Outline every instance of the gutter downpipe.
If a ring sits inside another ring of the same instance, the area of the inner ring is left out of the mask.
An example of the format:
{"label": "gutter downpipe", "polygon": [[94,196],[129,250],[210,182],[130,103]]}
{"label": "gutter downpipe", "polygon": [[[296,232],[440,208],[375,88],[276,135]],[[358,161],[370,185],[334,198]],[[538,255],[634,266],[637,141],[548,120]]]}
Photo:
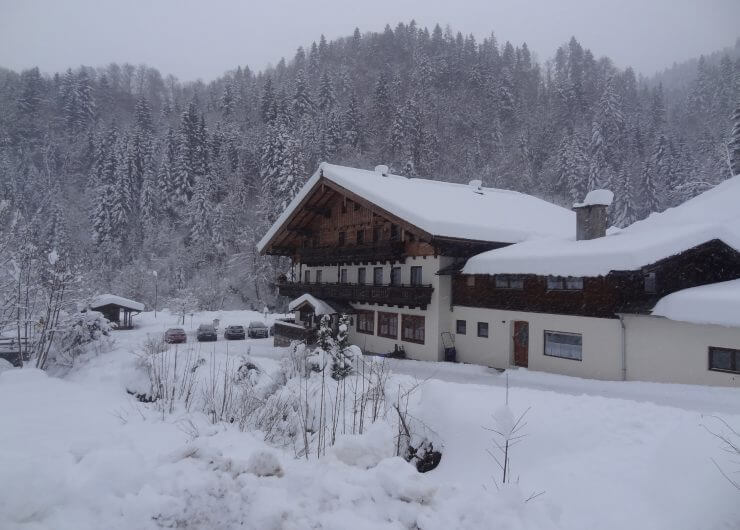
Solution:
{"label": "gutter downpipe", "polygon": [[626,325],[624,319],[624,314],[618,312],[617,316],[619,317],[621,328],[621,363],[622,381],[627,381],[627,366],[626,343]]}

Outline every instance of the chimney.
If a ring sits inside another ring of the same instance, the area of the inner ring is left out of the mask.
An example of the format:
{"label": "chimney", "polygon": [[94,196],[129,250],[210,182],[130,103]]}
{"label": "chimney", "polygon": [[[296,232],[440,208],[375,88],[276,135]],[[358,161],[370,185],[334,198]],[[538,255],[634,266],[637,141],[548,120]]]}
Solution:
{"label": "chimney", "polygon": [[606,236],[607,220],[607,212],[608,208],[612,202],[614,194],[610,190],[601,189],[590,191],[583,202],[574,204],[573,207],[576,213],[576,240],[588,240]]}
{"label": "chimney", "polygon": [[378,173],[383,176],[388,176],[389,171],[389,167],[386,165],[376,165],[374,169],[375,172]]}
{"label": "chimney", "polygon": [[468,185],[473,192],[477,194],[483,194],[482,185],[482,181],[480,180],[471,180]]}

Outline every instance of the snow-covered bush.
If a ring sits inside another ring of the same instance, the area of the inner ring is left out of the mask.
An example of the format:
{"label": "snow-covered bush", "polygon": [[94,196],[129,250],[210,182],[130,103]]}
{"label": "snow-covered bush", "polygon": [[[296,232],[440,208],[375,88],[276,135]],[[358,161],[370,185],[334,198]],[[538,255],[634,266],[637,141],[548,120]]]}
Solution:
{"label": "snow-covered bush", "polygon": [[352,354],[355,350],[350,350],[349,337],[348,338],[350,319],[346,314],[342,314],[340,318],[336,339],[331,350],[332,360],[332,377],[336,380],[340,380],[346,378],[353,370]]}
{"label": "snow-covered bush", "polygon": [[48,364],[71,365],[77,357],[86,353],[98,353],[110,347],[111,342],[111,327],[108,321],[101,313],[94,311],[85,311],[61,315],[58,322],[55,339],[48,360]]}

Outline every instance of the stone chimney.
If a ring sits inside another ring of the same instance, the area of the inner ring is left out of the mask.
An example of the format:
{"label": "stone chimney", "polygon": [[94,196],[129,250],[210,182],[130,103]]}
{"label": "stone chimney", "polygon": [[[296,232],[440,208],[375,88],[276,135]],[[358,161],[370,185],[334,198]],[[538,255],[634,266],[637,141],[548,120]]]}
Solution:
{"label": "stone chimney", "polygon": [[613,193],[609,190],[601,189],[590,191],[583,202],[574,204],[573,208],[576,213],[576,240],[588,240],[606,236],[607,220],[607,210],[613,200]]}

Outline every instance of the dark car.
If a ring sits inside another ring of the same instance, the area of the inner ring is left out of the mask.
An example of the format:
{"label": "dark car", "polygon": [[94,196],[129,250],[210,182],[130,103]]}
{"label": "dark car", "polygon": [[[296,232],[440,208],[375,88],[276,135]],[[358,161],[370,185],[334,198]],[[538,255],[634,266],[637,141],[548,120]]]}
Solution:
{"label": "dark car", "polygon": [[269,331],[267,327],[263,322],[257,321],[251,321],[248,327],[247,335],[251,338],[268,338],[269,334]]}
{"label": "dark car", "polygon": [[165,331],[164,338],[164,342],[171,344],[182,343],[186,343],[187,339],[186,332],[181,328],[171,328]]}
{"label": "dark car", "polygon": [[225,330],[224,334],[224,338],[228,340],[241,340],[245,339],[245,328],[240,325],[231,325],[233,326],[228,326]]}
{"label": "dark car", "polygon": [[202,324],[198,326],[197,335],[197,339],[199,342],[208,341],[217,341],[217,334],[216,330],[214,326],[210,324]]}

